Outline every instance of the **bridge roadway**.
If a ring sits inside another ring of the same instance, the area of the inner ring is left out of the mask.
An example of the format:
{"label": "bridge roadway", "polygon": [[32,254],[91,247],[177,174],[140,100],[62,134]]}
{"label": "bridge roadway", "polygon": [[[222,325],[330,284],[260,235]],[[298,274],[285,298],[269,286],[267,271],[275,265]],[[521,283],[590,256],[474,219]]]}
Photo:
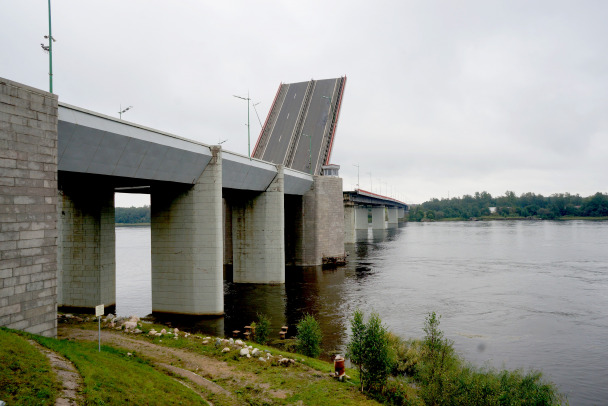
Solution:
{"label": "bridge roadway", "polygon": [[322,166],[327,165],[329,161],[346,80],[345,76],[344,78],[318,80],[289,84],[281,84],[253,152],[253,156],[277,164],[315,175],[320,175],[322,171]]}

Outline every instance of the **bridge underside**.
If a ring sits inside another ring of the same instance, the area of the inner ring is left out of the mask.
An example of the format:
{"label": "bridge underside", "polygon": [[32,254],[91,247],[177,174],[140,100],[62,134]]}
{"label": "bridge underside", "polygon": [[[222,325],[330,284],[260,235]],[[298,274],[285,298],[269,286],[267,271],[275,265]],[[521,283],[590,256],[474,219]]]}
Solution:
{"label": "bridge underside", "polygon": [[333,142],[336,130],[347,77],[339,78],[280,85],[277,94],[253,152],[253,157],[277,164],[303,172],[315,175],[321,175],[323,165],[329,164]]}

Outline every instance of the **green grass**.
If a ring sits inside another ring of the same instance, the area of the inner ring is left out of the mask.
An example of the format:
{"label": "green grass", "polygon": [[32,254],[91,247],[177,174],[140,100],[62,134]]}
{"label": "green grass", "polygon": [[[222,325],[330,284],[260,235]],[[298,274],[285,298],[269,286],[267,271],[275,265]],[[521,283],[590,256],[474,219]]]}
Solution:
{"label": "green grass", "polygon": [[[127,403],[153,405],[203,405],[207,404],[201,397],[167,375],[157,370],[146,360],[137,356],[128,356],[126,351],[102,345],[100,353],[95,342],[79,342],[53,339],[19,332],[17,333],[35,340],[44,346],[62,355],[71,361],[76,366],[84,381],[83,395],[85,405],[119,405]],[[3,331],[9,339],[3,341],[2,352],[21,351],[21,347],[15,347],[16,343],[24,341],[22,337]],[[40,374],[40,364],[37,360],[34,365],[29,364],[25,367],[31,373]],[[25,379],[17,381],[9,376],[11,385],[16,385],[26,390],[30,383],[24,386]],[[49,396],[52,400],[49,404],[54,404],[55,391]],[[29,404],[24,402],[9,402],[9,404]],[[38,401],[30,404],[45,404]],[[45,369],[48,376],[48,364]]]}
{"label": "green grass", "polygon": [[0,399],[11,405],[54,405],[59,388],[56,378],[52,372],[50,364],[46,356],[33,346],[24,338],[12,333],[8,329],[0,328]]}

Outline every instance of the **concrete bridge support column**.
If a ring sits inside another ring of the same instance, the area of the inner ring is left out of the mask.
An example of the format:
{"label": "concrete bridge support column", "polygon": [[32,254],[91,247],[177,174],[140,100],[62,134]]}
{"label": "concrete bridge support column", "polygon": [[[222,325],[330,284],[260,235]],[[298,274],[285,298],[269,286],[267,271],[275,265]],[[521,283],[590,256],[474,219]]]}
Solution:
{"label": "concrete bridge support column", "polygon": [[59,249],[58,292],[57,302],[59,307],[70,307],[91,312],[96,305],[103,304],[111,309],[116,304],[115,227],[114,191],[111,185],[99,183],[87,184],[82,180],[68,180],[60,175],[58,242]]}
{"label": "concrete bridge support column", "polygon": [[344,243],[354,243],[356,240],[355,226],[356,218],[356,208],[353,204],[349,204],[344,206]]}
{"label": "concrete bridge support column", "polygon": [[394,207],[389,207],[387,208],[388,214],[388,224],[390,227],[394,227],[398,225],[398,208]]}
{"label": "concrete bridge support column", "polygon": [[355,229],[363,229],[367,230],[369,227],[369,218],[368,220],[369,209],[366,207],[356,206],[355,209]]}
{"label": "concrete bridge support column", "polygon": [[401,207],[397,209],[398,211],[398,217],[399,219],[403,219],[405,216],[405,210]]}
{"label": "concrete bridge support column", "polygon": [[237,283],[285,283],[285,254],[284,181],[283,167],[278,165],[278,173],[265,192],[259,193],[240,193],[229,200],[232,207],[233,267],[233,280]]}
{"label": "concrete bridge support column", "polygon": [[152,308],[153,312],[195,315],[223,315],[223,240],[222,217],[222,164],[220,147],[210,147],[213,155],[212,159],[193,186],[170,184],[153,187],[151,191]]}
{"label": "concrete bridge support column", "polygon": [[384,205],[379,207],[373,207],[372,210],[372,229],[376,230],[379,229],[386,229],[385,214],[385,209]]}

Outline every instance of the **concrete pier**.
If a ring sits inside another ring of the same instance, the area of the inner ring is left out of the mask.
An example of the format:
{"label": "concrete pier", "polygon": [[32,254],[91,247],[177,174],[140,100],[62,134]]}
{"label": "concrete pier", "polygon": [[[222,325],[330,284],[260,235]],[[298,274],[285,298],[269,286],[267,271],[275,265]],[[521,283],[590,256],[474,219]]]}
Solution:
{"label": "concrete pier", "polygon": [[74,308],[73,311],[92,311],[96,305],[104,304],[108,309],[116,305],[115,259],[115,224],[114,191],[112,186],[102,182],[91,184],[65,174],[60,176],[59,207],[59,269],[57,274],[59,287],[57,301],[59,307]]}
{"label": "concrete pier", "polygon": [[394,227],[398,225],[398,211],[399,209],[395,207],[387,207],[388,217],[388,223],[389,227]]}
{"label": "concrete pier", "polygon": [[237,283],[285,283],[285,243],[284,236],[285,232],[284,211],[284,186],[283,167],[279,165],[277,175],[265,192],[260,193],[240,191],[232,193],[227,199],[232,211],[232,244],[233,266],[233,280]]}
{"label": "concrete pier", "polygon": [[371,209],[372,211],[372,229],[378,230],[385,229],[386,229],[385,212],[385,207],[383,206],[376,206]]}
{"label": "concrete pier", "polygon": [[223,315],[223,245],[222,222],[222,164],[220,147],[211,147],[212,159],[193,186],[165,184],[153,187],[151,195],[152,302],[152,312],[187,314],[192,315]]}

